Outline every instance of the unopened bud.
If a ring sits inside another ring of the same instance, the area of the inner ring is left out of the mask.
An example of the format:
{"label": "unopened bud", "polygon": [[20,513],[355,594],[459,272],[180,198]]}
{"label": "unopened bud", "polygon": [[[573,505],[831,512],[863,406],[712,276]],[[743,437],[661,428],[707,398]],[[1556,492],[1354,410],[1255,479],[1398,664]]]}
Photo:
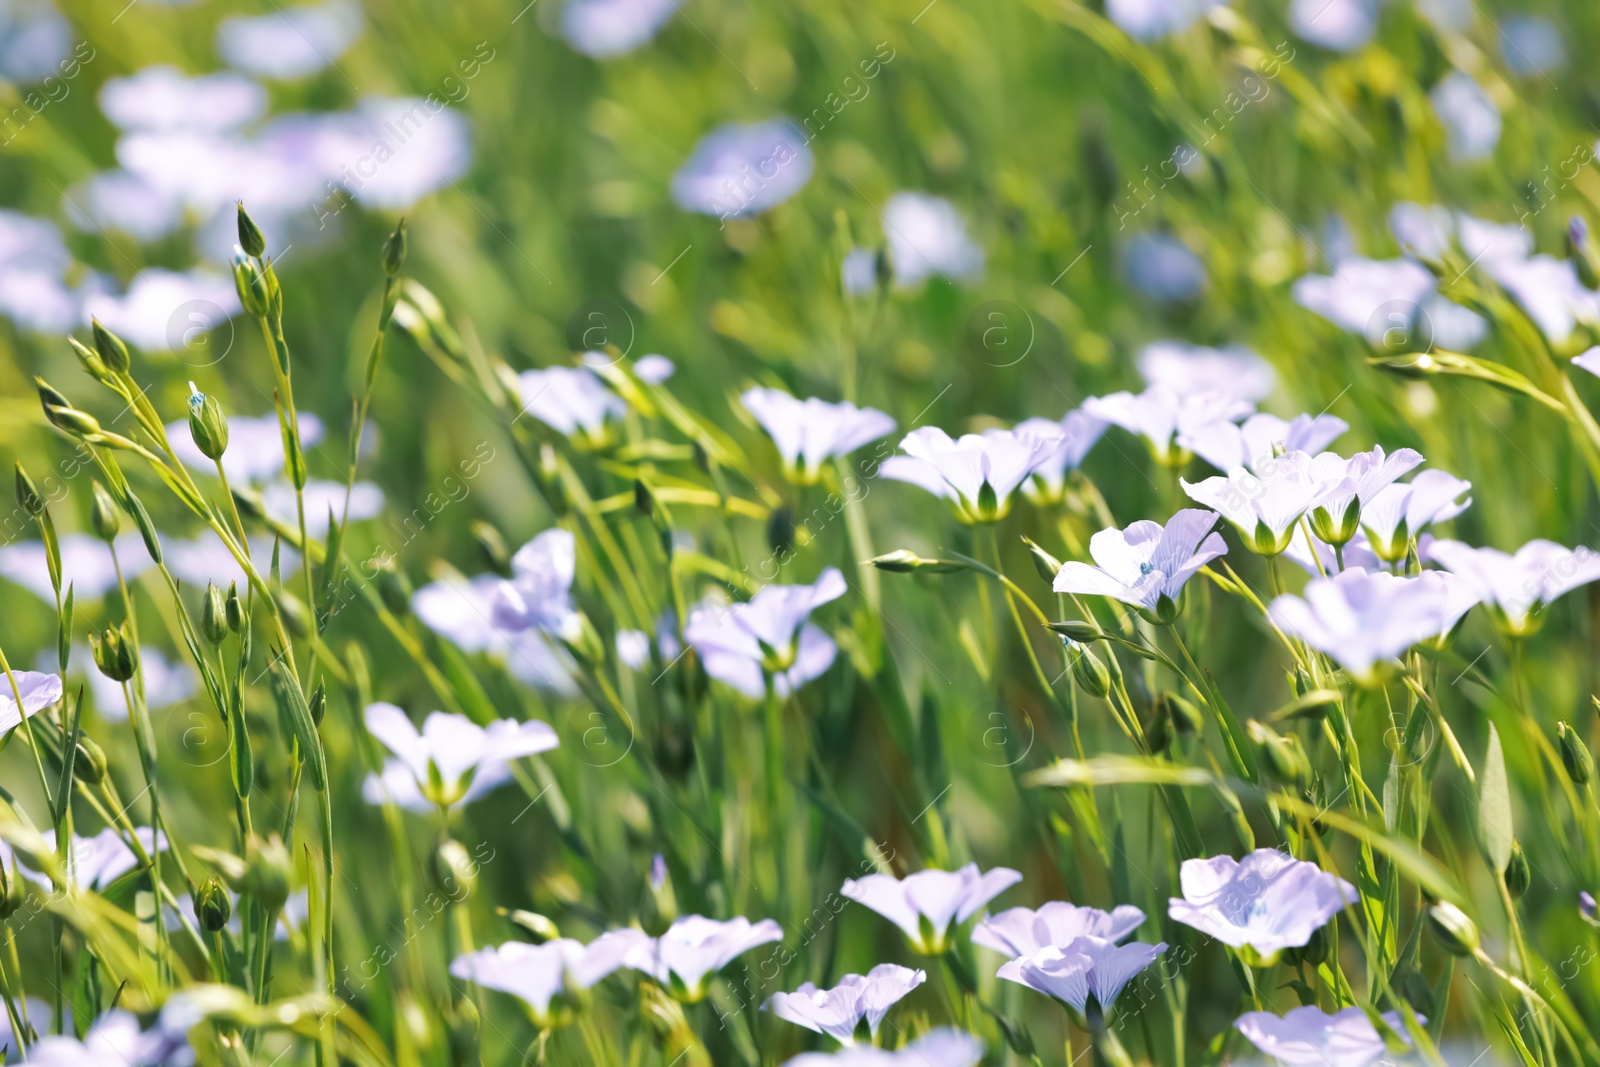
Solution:
{"label": "unopened bud", "polygon": [[116,377],[107,367],[97,352],[72,337],[68,337],[69,344],[84,370],[93,378],[102,384],[115,387],[118,383]]}
{"label": "unopened bud", "polygon": [[104,366],[116,376],[126,373],[131,365],[128,349],[123,341],[99,322],[97,318],[92,318],[91,325],[96,352]]}
{"label": "unopened bud", "polygon": [[1203,728],[1204,721],[1200,711],[1193,703],[1173,692],[1165,691],[1156,698],[1156,705],[1167,714],[1174,728],[1178,733],[1189,736],[1197,735]]}
{"label": "unopened bud", "polygon": [[202,394],[191,380],[190,385],[191,393],[189,404],[189,428],[194,444],[206,458],[216,461],[220,460],[228,446],[229,440],[228,422],[214,396]]}
{"label": "unopened bud", "polygon": [[89,638],[93,660],[102,674],[114,681],[125,682],[132,678],[137,668],[136,650],[124,623],[122,629],[110,628],[99,634],[90,631]]}
{"label": "unopened bud", "polygon": [[1587,784],[1594,777],[1594,763],[1591,753],[1574,729],[1564,722],[1559,722],[1557,728],[1561,757],[1569,777],[1573,782],[1579,785]]}
{"label": "unopened bud", "polygon": [[671,879],[663,856],[658,853],[653,858],[649,875],[640,906],[640,921],[644,931],[654,938],[665,934],[677,917],[677,905]]}
{"label": "unopened bud", "polygon": [[80,733],[78,737],[74,762],[74,773],[76,778],[91,786],[98,786],[104,779],[108,769],[108,761],[103,749],[87,735]]}
{"label": "unopened bud", "polygon": [[1267,773],[1283,785],[1294,786],[1302,784],[1309,773],[1309,767],[1296,738],[1279,735],[1269,727],[1257,720],[1250,720],[1247,725],[1247,732],[1255,747],[1257,755]]}
{"label": "unopened bud", "polygon": [[255,899],[271,915],[276,916],[289,896],[291,865],[289,854],[279,835],[273,834],[267,840],[253,835],[248,843],[244,873],[238,886],[239,891]]}
{"label": "unopened bud", "polygon": [[774,556],[782,558],[787,556],[794,550],[796,527],[792,514],[787,507],[779,506],[771,512],[766,527],[767,544]]}
{"label": "unopened bud", "polygon": [[1507,890],[1513,899],[1521,898],[1531,885],[1531,865],[1524,850],[1519,841],[1514,840],[1510,859],[1504,875]]}
{"label": "unopened bud", "polygon": [[221,590],[214,583],[208,583],[202,602],[201,628],[206,640],[214,646],[220,644],[226,638],[228,631],[225,600]]}
{"label": "unopened bud", "polygon": [[1390,976],[1390,987],[1394,994],[1408,1003],[1415,1012],[1425,1017],[1432,1017],[1434,1013],[1434,998],[1432,988],[1423,975],[1413,967],[1402,965]]}
{"label": "unopened bud", "polygon": [[1457,905],[1442,901],[1431,906],[1427,912],[1428,928],[1450,954],[1460,957],[1470,956],[1478,951],[1480,943],[1479,933],[1475,924]]}
{"label": "unopened bud", "polygon": [[1053,583],[1056,576],[1063,567],[1062,563],[1025,535],[1022,540],[1029,552],[1037,571],[1046,583]]}
{"label": "unopened bud", "polygon": [[934,573],[950,573],[963,569],[961,564],[949,561],[925,559],[908,550],[901,549],[873,558],[867,562],[875,568],[893,573],[909,573],[923,571]]}
{"label": "unopened bud", "polygon": [[237,583],[231,583],[228,595],[225,602],[225,616],[227,628],[236,635],[243,631],[245,623],[245,608],[237,590]]}
{"label": "unopened bud", "polygon": [[1090,696],[1104,699],[1109,692],[1111,687],[1110,674],[1105,665],[1086,646],[1068,641],[1066,645],[1073,677],[1077,685]]}
{"label": "unopened bud", "polygon": [[112,543],[119,534],[121,518],[120,511],[107,489],[97,479],[92,484],[92,506],[91,515],[92,525],[97,536],[108,544]]}
{"label": "unopened bud", "polygon": [[1090,622],[1083,620],[1066,620],[1047,625],[1049,629],[1068,638],[1073,642],[1084,643],[1091,643],[1103,640],[1105,635],[1097,626]]}
{"label": "unopened bud", "polygon": [[381,255],[381,263],[386,274],[392,278],[398,276],[402,270],[407,250],[406,221],[402,218],[395,229],[384,242]]}
{"label": "unopened bud", "polygon": [[325,717],[327,702],[327,697],[325,680],[319,679],[308,701],[308,707],[314,726],[320,727]]}
{"label": "unopened bud", "polygon": [[7,920],[19,910],[23,902],[23,885],[14,861],[9,871],[1,860],[0,863],[0,922]]}
{"label": "unopened bud", "polygon": [[237,232],[240,247],[249,255],[258,258],[264,255],[266,248],[264,236],[243,206],[242,201],[238,201],[236,214]]}
{"label": "unopened bud", "polygon": [[270,292],[266,281],[254,260],[243,254],[236,254],[232,259],[231,268],[240,302],[244,310],[253,317],[260,318],[266,314],[270,303]]}
{"label": "unopened bud", "polygon": [[385,555],[377,561],[377,585],[381,600],[392,614],[403,617],[408,610],[412,591],[410,581],[392,556]]}

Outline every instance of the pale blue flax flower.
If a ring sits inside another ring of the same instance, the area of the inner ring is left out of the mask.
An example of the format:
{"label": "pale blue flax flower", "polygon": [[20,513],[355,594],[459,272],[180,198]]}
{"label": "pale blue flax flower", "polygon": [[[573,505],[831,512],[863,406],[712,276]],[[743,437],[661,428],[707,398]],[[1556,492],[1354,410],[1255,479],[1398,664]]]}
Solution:
{"label": "pale blue flax flower", "polygon": [[1226,553],[1226,542],[1214,530],[1219,518],[1215,512],[1198,509],[1181,509],[1164,526],[1150,520],[1139,520],[1123,530],[1105,529],[1092,536],[1088,547],[1097,567],[1073,560],[1065,563],[1052,584],[1055,592],[1109,597],[1142,609],[1160,622],[1170,622],[1178,615],[1178,602],[1185,584],[1201,567]]}
{"label": "pale blue flax flower", "polygon": [[878,409],[860,408],[849,402],[832,403],[813,397],[802,401],[781,390],[772,388],[751,388],[740,396],[741,402],[773,440],[783,461],[786,473],[799,484],[814,484],[826,460],[843,456],[894,431],[895,420]]}
{"label": "pale blue flax flower", "polygon": [[892,1006],[926,980],[925,971],[885,962],[873,968],[866,975],[848,974],[830,989],[819,989],[811,982],[803,983],[794,993],[774,993],[762,1007],[776,1016],[810,1030],[830,1036],[844,1045],[855,1045],[857,1030],[864,1020],[874,1041],[882,1019]]}
{"label": "pale blue flax flower", "polygon": [[915,951],[925,955],[942,955],[948,947],[947,933],[952,923],[961,923],[985,907],[990,900],[1022,880],[1021,872],[999,866],[981,874],[976,863],[969,863],[955,872],[927,868],[900,879],[882,873],[845,881],[840,891],[843,896],[856,901],[889,919],[904,931]]}

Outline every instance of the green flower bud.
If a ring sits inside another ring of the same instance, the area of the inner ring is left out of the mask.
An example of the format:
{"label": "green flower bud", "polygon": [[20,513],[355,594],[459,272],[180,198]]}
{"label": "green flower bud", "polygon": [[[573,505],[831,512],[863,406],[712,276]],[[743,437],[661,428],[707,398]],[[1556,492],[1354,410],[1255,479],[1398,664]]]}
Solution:
{"label": "green flower bud", "polygon": [[1531,865],[1520,842],[1514,840],[1510,859],[1504,875],[1507,890],[1513,899],[1521,898],[1531,885]]}
{"label": "green flower bud", "polygon": [[96,351],[106,369],[115,375],[125,374],[129,370],[131,363],[127,347],[121,339],[102,325],[98,320],[92,318],[91,325]]}
{"label": "green flower bud", "polygon": [[45,509],[45,503],[32,480],[19,461],[15,463],[15,491],[18,504],[29,516],[38,517]]}
{"label": "green flower bud", "polygon": [[23,902],[23,883],[16,869],[14,861],[12,868],[8,871],[4,864],[0,862],[0,922],[7,920],[19,910]]}
{"label": "green flower bud", "polygon": [[1024,536],[1022,540],[1029,552],[1037,571],[1046,583],[1053,583],[1063,564],[1028,537]]}
{"label": "green flower bud", "polygon": [[867,562],[875,568],[893,573],[910,573],[920,571],[927,571],[933,573],[951,573],[963,569],[961,564],[947,561],[925,559],[908,550],[901,549],[873,558]]}
{"label": "green flower bud", "polygon": [[242,893],[251,897],[261,904],[270,915],[276,916],[289,896],[291,865],[289,854],[280,837],[275,833],[265,840],[253,835],[247,845],[243,876],[236,887]]}
{"label": "green flower bud", "polygon": [[1459,908],[1453,904],[1441,901],[1431,906],[1427,912],[1428,928],[1450,954],[1461,957],[1475,954],[1479,950],[1480,941],[1478,929],[1471,919]]}
{"label": "green flower bud", "polygon": [[1090,622],[1082,620],[1067,620],[1048,624],[1049,629],[1075,642],[1082,643],[1091,643],[1104,640],[1105,634],[1096,626]]}
{"label": "green flower bud", "polygon": [[121,518],[120,510],[106,488],[97,479],[92,484],[92,509],[91,513],[92,525],[97,536],[108,544],[112,543],[119,534]]}
{"label": "green flower bud", "polygon": [[1594,777],[1594,763],[1591,753],[1575,730],[1563,721],[1558,723],[1558,734],[1561,757],[1569,777],[1575,783],[1579,785],[1587,784]]}
{"label": "green flower bud", "polygon": [[553,920],[541,914],[524,910],[500,908],[496,911],[532,934],[534,943],[539,944],[558,939],[561,935],[558,927]]}
{"label": "green flower bud", "polygon": [[41,404],[48,417],[49,409],[53,407],[62,408],[71,408],[72,404],[68,398],[58,390],[51,386],[40,376],[35,376],[36,389],[40,398]]}
{"label": "green flower bud", "polygon": [[1255,719],[1247,722],[1247,733],[1255,746],[1258,757],[1267,773],[1283,785],[1296,786],[1303,783],[1309,775],[1309,766],[1296,738],[1279,735],[1269,727]]}
{"label": "green flower bud", "polygon": [[87,735],[80,733],[77,741],[74,762],[74,773],[76,778],[91,786],[98,786],[104,779],[108,770],[108,760],[102,748]]}
{"label": "green flower bud", "polygon": [[640,906],[640,919],[642,928],[653,937],[661,937],[670,927],[677,916],[677,905],[671,880],[663,856],[659,853],[654,856]]}
{"label": "green flower bud", "polygon": [[1165,691],[1157,696],[1156,705],[1166,713],[1176,731],[1182,735],[1191,736],[1198,734],[1203,729],[1204,721],[1200,711],[1193,703],[1173,692]]}
{"label": "green flower bud", "polygon": [[258,258],[264,255],[266,248],[263,234],[243,207],[242,201],[238,201],[236,219],[239,244],[247,255]]}
{"label": "green flower bud", "polygon": [[779,506],[770,513],[766,526],[767,543],[774,556],[785,557],[791,553],[795,546],[796,525],[791,512],[787,507]]}
{"label": "green flower bud", "polygon": [[1401,966],[1390,976],[1390,987],[1393,993],[1410,1005],[1416,1013],[1431,1018],[1434,1014],[1434,1003],[1433,990],[1423,975],[1413,967]]}
{"label": "green flower bud", "polygon": [[395,229],[384,242],[381,255],[381,263],[386,274],[391,278],[398,276],[402,270],[407,250],[406,221],[402,218]]}
{"label": "green flower bud", "polygon": [[1146,745],[1152,753],[1161,753],[1167,751],[1172,741],[1169,718],[1157,707],[1143,725],[1143,734]]}
{"label": "green flower bud", "polygon": [[1300,949],[1301,958],[1315,968],[1327,959],[1331,948],[1331,938],[1328,926],[1320,926],[1312,934],[1306,945]]}
{"label": "green flower bud", "polygon": [[225,929],[232,915],[232,904],[227,889],[217,877],[213,876],[199,886],[194,896],[194,909],[202,929],[210,933],[217,933]]}
{"label": "green flower bud", "polygon": [[314,726],[320,727],[325,717],[327,700],[326,685],[320,677],[308,701],[308,707]]}
{"label": "green flower bud", "polygon": [[97,352],[81,343],[75,338],[68,336],[68,342],[84,370],[93,378],[102,384],[113,386],[118,385],[116,377],[106,366]]}
{"label": "green flower bud", "polygon": [[202,602],[202,632],[208,642],[215,646],[221,644],[228,634],[228,624],[225,600],[221,590],[214,583],[208,583]]}
{"label": "green flower bud", "polygon": [[1069,641],[1065,641],[1073,677],[1077,685],[1089,696],[1104,699],[1111,689],[1110,675],[1105,665],[1086,646]]}
{"label": "green flower bud", "polygon": [[58,429],[77,437],[86,437],[100,434],[102,429],[97,420],[87,413],[76,409],[48,406],[45,410],[47,420]]}
{"label": "green flower bud", "polygon": [[478,882],[478,866],[467,848],[460,842],[452,838],[446,838],[439,845],[434,854],[433,872],[438,888],[453,900],[464,900],[475,893]]}
{"label": "green flower bud", "polygon": [[491,571],[503,577],[510,577],[512,572],[510,551],[500,531],[490,523],[480,520],[475,520],[470,525],[470,531],[477,544],[480,554]]}
{"label": "green flower bud", "polygon": [[270,294],[267,282],[255,262],[247,256],[236,254],[230,264],[240,302],[244,310],[253,317],[260,318],[267,314],[270,303]]}
{"label": "green flower bud", "polygon": [[245,623],[245,610],[243,602],[238,593],[236,583],[231,583],[228,595],[225,602],[225,616],[227,628],[236,635],[243,631]]}
{"label": "green flower bud", "polygon": [[209,459],[216,461],[221,459],[229,443],[229,432],[228,423],[215,397],[200,393],[192,380],[190,384],[191,394],[189,402],[189,425],[192,438],[198,449]]}
{"label": "green flower bud", "polygon": [[93,660],[102,674],[116,682],[125,682],[131,679],[137,668],[136,647],[128,634],[125,621],[121,629],[109,628],[100,634],[90,631],[89,638]]}

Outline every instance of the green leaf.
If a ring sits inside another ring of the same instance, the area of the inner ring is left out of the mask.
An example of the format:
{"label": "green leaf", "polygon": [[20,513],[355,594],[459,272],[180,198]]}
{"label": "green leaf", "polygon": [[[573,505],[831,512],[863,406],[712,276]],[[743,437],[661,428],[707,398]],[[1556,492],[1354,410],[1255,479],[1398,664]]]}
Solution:
{"label": "green leaf", "polygon": [[281,711],[291,726],[310,771],[313,785],[319,793],[326,788],[327,776],[324,753],[306,699],[298,681],[279,658],[271,668],[273,692]]}
{"label": "green leaf", "polygon": [[69,663],[74,611],[74,586],[69,583],[60,613],[58,624],[58,664],[61,671],[65,674]]}
{"label": "green leaf", "polygon": [[1478,820],[1478,842],[1486,861],[1497,874],[1504,872],[1511,859],[1514,831],[1509,787],[1500,739],[1492,722],[1489,727],[1489,739],[1480,781]]}
{"label": "green leaf", "polygon": [[254,765],[252,748],[242,704],[242,687],[236,683],[231,689],[227,710],[230,738],[230,768],[237,797],[248,800],[253,788]]}

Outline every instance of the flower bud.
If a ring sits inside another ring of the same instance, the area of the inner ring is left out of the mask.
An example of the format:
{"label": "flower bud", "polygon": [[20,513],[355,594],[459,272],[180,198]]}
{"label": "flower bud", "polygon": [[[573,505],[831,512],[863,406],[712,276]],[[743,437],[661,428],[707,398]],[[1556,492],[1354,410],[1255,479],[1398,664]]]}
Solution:
{"label": "flower bud", "polygon": [[225,618],[228,629],[236,635],[243,631],[245,623],[245,607],[238,593],[236,583],[231,583],[228,595],[225,602]]}
{"label": "flower bud", "polygon": [[232,259],[231,268],[240,302],[244,310],[253,317],[259,318],[266,315],[270,301],[270,295],[267,284],[259,268],[252,259],[242,254],[236,254]]}
{"label": "flower bud", "polygon": [[308,707],[314,726],[320,727],[326,715],[327,694],[325,680],[319,679],[308,701]]}
{"label": "flower bud", "polygon": [[391,278],[398,276],[402,270],[407,250],[406,221],[402,218],[395,229],[384,242],[381,255],[381,264],[386,274]]}
{"label": "flower bud", "polygon": [[376,579],[380,598],[389,611],[395,615],[403,617],[408,610],[412,591],[412,587],[405,573],[398,568],[394,557],[386,555],[376,561]]}
{"label": "flower bud", "polygon": [[1269,727],[1255,719],[1247,722],[1247,732],[1255,747],[1258,758],[1267,774],[1285,786],[1294,786],[1301,784],[1309,775],[1309,766],[1296,738],[1279,735]]}
{"label": "flower bud", "polygon": [[236,217],[239,245],[248,256],[259,258],[264,255],[266,248],[263,234],[243,207],[242,201],[238,201]]}
{"label": "flower bud", "polygon": [[221,591],[215,584],[209,582],[202,601],[201,630],[207,641],[214,646],[220,645],[227,635],[228,629],[225,600]]}
{"label": "flower bud", "polygon": [[122,629],[108,628],[101,634],[89,633],[92,657],[97,667],[103,675],[117,682],[125,682],[131,679],[137,668],[136,650],[124,623]]}
{"label": "flower bud", "polygon": [[1104,633],[1093,623],[1083,620],[1065,620],[1065,621],[1047,624],[1049,629],[1075,642],[1084,643],[1092,643],[1106,639]]}
{"label": "flower bud", "polygon": [[658,853],[653,858],[649,875],[640,906],[640,919],[642,928],[652,937],[659,937],[665,934],[677,917],[677,907],[674,890],[663,856]]}
{"label": "flower bud", "polygon": [[1165,712],[1177,733],[1187,736],[1194,736],[1202,731],[1204,723],[1203,718],[1199,710],[1193,703],[1173,692],[1165,691],[1156,697],[1156,706]]}
{"label": "flower bud", "polygon": [[116,376],[107,368],[97,352],[80,342],[75,338],[68,336],[68,342],[84,370],[93,378],[102,384],[114,387],[118,384]]}
{"label": "flower bud", "polygon": [[1531,884],[1531,865],[1519,841],[1513,840],[1512,853],[1504,874],[1507,890],[1513,899],[1519,899],[1526,893]]}
{"label": "flower bud", "polygon": [[86,437],[100,434],[102,428],[96,419],[87,413],[76,409],[50,406],[45,409],[46,416],[52,425],[61,430],[76,437]]}
{"label": "flower bud", "polygon": [[542,914],[519,909],[496,908],[497,912],[527,931],[532,935],[535,944],[540,944],[560,938],[561,934],[558,927],[554,921]]}
{"label": "flower bud", "polygon": [[1587,784],[1594,776],[1594,762],[1590,752],[1575,730],[1563,721],[1558,723],[1557,728],[1561,757],[1569,777],[1575,784],[1582,785]]}
{"label": "flower bud", "polygon": [[3,862],[0,862],[0,922],[7,920],[19,910],[23,902],[23,888],[22,881],[13,861],[12,869],[7,870]]}
{"label": "flower bud", "polygon": [[217,933],[225,929],[232,915],[232,904],[227,889],[217,877],[213,876],[199,886],[194,896],[194,905],[196,916],[202,929],[210,933]]}
{"label": "flower bud", "polygon": [[96,351],[106,369],[116,375],[124,374],[129,370],[131,363],[127,347],[119,337],[104,327],[96,318],[92,318],[91,325]]}
{"label": "flower bud", "polygon": [[1053,583],[1056,576],[1063,567],[1062,563],[1025,535],[1022,540],[1029,552],[1037,571],[1046,583]]}
{"label": "flower bud", "polygon": [[1427,912],[1428,928],[1448,952],[1459,957],[1473,955],[1478,951],[1480,942],[1478,929],[1471,919],[1459,908],[1453,904],[1441,901],[1432,905]]}
{"label": "flower bud", "polygon": [[1423,975],[1413,967],[1402,965],[1390,976],[1390,987],[1393,993],[1410,1005],[1415,1012],[1426,1017],[1432,1017],[1434,1013],[1433,990]]}
{"label": "flower bud", "polygon": [[93,528],[97,536],[108,544],[113,542],[120,531],[121,518],[119,509],[108,491],[97,479],[92,484],[92,505],[91,518]]}
{"label": "flower bud", "polygon": [[933,573],[950,573],[963,569],[961,564],[946,561],[925,559],[908,550],[901,549],[870,559],[868,563],[878,569],[894,573],[910,573],[920,571],[927,571]]}
{"label": "flower bud", "polygon": [[15,464],[15,491],[18,504],[30,517],[38,517],[45,509],[45,503],[32,480],[18,460]]}
{"label": "flower bud", "polygon": [[470,530],[481,555],[490,571],[508,579],[512,575],[511,554],[501,532],[490,523],[480,520],[474,520],[470,525]]}
{"label": "flower bud", "polygon": [[437,887],[451,899],[457,901],[466,899],[476,891],[478,879],[478,866],[465,846],[454,838],[447,838],[439,844],[434,854],[433,872]]}
{"label": "flower bud", "polygon": [[1087,647],[1069,640],[1064,640],[1071,666],[1071,671],[1076,684],[1089,696],[1104,699],[1111,689],[1110,675],[1105,665]]}
{"label": "flower bud", "polygon": [[108,770],[108,760],[102,748],[87,735],[79,733],[74,761],[74,773],[76,778],[91,786],[97,786],[103,781]]}
{"label": "flower bud", "polygon": [[1159,707],[1155,709],[1143,726],[1143,734],[1146,746],[1152,753],[1163,753],[1169,748],[1172,740],[1169,720]]}
{"label": "flower bud", "polygon": [[768,546],[775,557],[785,558],[794,550],[796,527],[792,513],[787,507],[779,506],[770,513],[766,527],[766,534]]}
{"label": "flower bud", "polygon": [[247,845],[243,876],[237,887],[240,892],[253,898],[271,915],[276,916],[288,898],[291,863],[288,852],[278,834],[274,833],[267,840],[253,835]]}
{"label": "flower bud", "polygon": [[192,438],[196,446],[206,458],[216,461],[221,459],[229,443],[229,430],[227,421],[215,397],[200,393],[192,380],[190,384],[191,394],[189,402],[189,425]]}

